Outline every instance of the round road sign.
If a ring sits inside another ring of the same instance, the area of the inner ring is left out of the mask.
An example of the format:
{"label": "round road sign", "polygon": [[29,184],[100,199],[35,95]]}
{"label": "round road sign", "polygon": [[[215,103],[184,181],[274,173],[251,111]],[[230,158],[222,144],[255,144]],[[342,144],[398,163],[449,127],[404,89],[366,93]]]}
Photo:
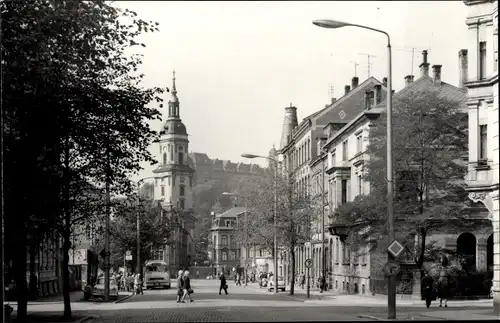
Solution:
{"label": "round road sign", "polygon": [[313,259],[306,259],[305,261],[305,265],[307,268],[311,268],[313,263],[312,260]]}
{"label": "round road sign", "polygon": [[395,276],[399,273],[400,269],[400,265],[398,263],[394,262],[389,262],[385,264],[383,269],[386,276],[391,277],[391,276]]}

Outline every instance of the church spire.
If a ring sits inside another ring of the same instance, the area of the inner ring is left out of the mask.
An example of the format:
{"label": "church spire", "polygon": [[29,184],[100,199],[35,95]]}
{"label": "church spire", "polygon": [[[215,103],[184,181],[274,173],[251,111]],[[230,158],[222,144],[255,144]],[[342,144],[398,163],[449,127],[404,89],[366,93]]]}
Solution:
{"label": "church spire", "polygon": [[168,103],[169,107],[169,118],[178,118],[180,117],[179,108],[179,100],[177,96],[176,83],[176,79],[175,75],[176,73],[174,69],[173,74],[173,82],[171,94],[171,98]]}

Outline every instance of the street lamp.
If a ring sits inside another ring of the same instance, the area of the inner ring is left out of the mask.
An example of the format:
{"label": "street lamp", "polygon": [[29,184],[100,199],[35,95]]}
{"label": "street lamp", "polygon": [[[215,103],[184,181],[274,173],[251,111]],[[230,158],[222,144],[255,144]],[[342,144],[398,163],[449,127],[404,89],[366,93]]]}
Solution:
{"label": "street lamp", "polygon": [[[391,243],[395,240],[393,206],[393,162],[392,139],[392,55],[390,37],[388,33],[384,31],[366,26],[334,20],[324,20],[314,20],[312,23],[317,26],[324,28],[334,29],[344,27],[356,27],[373,31],[386,35],[387,39],[388,60],[387,91],[387,109],[387,176],[387,204],[388,226],[388,233],[389,243]],[[394,276],[390,276],[388,279],[388,319],[396,319],[396,281]],[[394,258],[388,251],[388,261],[390,262],[394,260]]]}
{"label": "street lamp", "polygon": [[262,158],[270,160],[275,163],[275,170],[274,205],[274,259],[275,269],[274,278],[275,282],[274,283],[274,293],[277,294],[278,292],[278,277],[277,270],[278,264],[277,259],[278,261],[277,254],[278,249],[277,246],[277,236],[276,232],[277,228],[277,212],[278,194],[277,190],[278,182],[277,184],[278,170],[278,160],[274,158],[266,156],[262,156],[253,154],[241,154],[242,157],[250,159],[258,158]]}
{"label": "street lamp", "polygon": [[154,179],[154,177],[144,177],[137,182],[137,195],[138,199],[137,204],[138,208],[136,216],[136,236],[137,252],[136,259],[137,257],[136,268],[136,273],[139,274],[141,266],[140,265],[140,218],[139,214],[140,198],[140,186],[143,181],[149,179]]}
{"label": "street lamp", "polygon": [[[248,286],[248,272],[247,268],[248,256],[248,238],[247,223],[248,225],[247,218],[247,205],[246,200],[244,200],[245,206],[244,205],[245,210],[244,215],[244,233],[245,243],[244,241],[245,249],[245,260],[244,264],[245,268],[245,286]],[[222,195],[224,196],[241,197],[241,195],[235,193],[223,192]]]}

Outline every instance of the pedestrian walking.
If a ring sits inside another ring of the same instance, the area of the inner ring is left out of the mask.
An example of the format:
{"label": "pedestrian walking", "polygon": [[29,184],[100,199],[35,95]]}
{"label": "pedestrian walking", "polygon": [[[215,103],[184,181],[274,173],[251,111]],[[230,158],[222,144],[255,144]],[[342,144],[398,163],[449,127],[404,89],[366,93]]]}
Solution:
{"label": "pedestrian walking", "polygon": [[183,270],[179,270],[177,280],[177,303],[180,303],[182,297],[184,293],[183,292]]}
{"label": "pedestrian walking", "polygon": [[434,280],[431,275],[427,272],[423,279],[422,280],[422,285],[423,289],[422,290],[424,298],[426,303],[426,307],[429,308],[431,304],[434,294]]}
{"label": "pedestrian walking", "polygon": [[242,286],[241,281],[241,275],[239,274],[237,274],[236,282],[236,286]]}
{"label": "pedestrian walking", "polygon": [[183,274],[182,281],[183,279],[183,287],[182,285],[183,291],[183,295],[181,299],[181,303],[185,303],[185,297],[188,296],[190,300],[190,302],[193,302],[193,298],[192,300],[191,295],[193,292],[190,282],[190,275],[189,271],[186,270]]}
{"label": "pedestrian walking", "polygon": [[326,291],[326,278],[324,274],[321,274],[320,279],[320,293],[323,293],[323,291]]}
{"label": "pedestrian walking", "polygon": [[228,287],[225,276],[224,276],[223,272],[221,272],[219,278],[220,280],[220,284],[219,295],[221,295],[221,291],[224,290],[226,295],[228,295],[227,288],[228,290]]}
{"label": "pedestrian walking", "polygon": [[439,307],[442,307],[443,299],[444,301],[444,306],[447,307],[447,303],[449,295],[449,278],[446,272],[446,269],[443,269],[438,280],[438,284],[437,288],[438,292],[438,296],[440,301],[440,303]]}
{"label": "pedestrian walking", "polygon": [[303,272],[302,271],[300,278],[300,285],[302,289],[304,289],[305,281],[305,276]]}
{"label": "pedestrian walking", "polygon": [[139,295],[143,295],[142,281],[140,273],[135,276],[134,285],[134,292],[136,295],[141,294]]}

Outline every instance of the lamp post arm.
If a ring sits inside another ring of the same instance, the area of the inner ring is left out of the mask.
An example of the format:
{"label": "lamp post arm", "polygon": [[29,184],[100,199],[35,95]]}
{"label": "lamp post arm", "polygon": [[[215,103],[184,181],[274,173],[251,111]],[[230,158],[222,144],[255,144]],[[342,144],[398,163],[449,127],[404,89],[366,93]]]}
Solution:
{"label": "lamp post arm", "polygon": [[384,34],[387,38],[388,46],[391,46],[391,42],[389,34],[386,32],[385,31],[370,27],[362,25],[354,24],[350,24],[347,26],[358,27],[364,29],[365,29],[377,32]]}

